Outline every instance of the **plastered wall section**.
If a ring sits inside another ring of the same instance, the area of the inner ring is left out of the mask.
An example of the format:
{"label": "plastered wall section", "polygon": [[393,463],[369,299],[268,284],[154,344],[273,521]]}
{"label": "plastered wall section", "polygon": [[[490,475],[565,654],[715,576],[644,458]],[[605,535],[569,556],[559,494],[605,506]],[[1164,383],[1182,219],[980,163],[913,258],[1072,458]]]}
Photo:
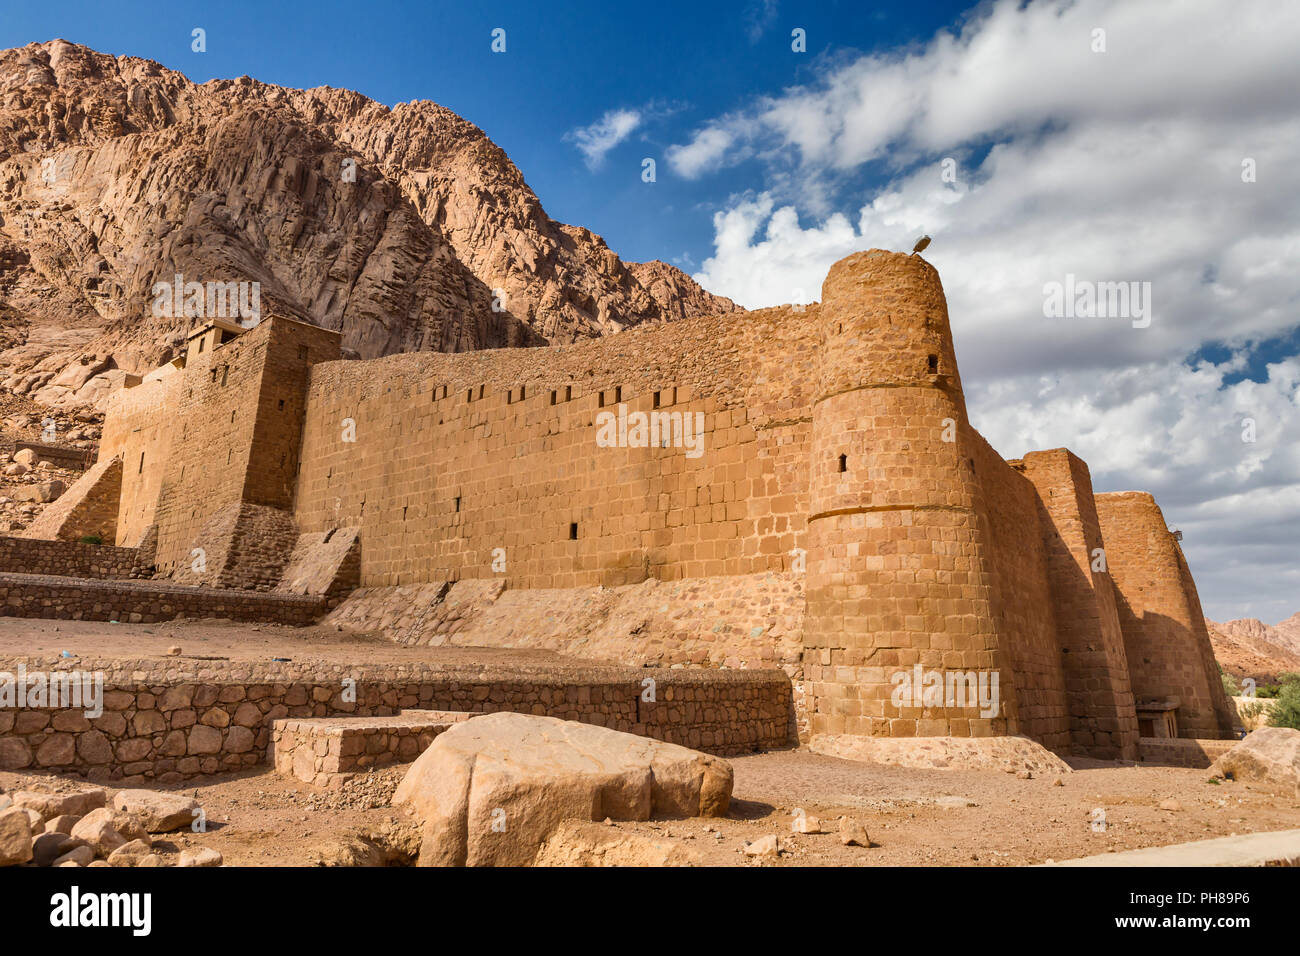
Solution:
{"label": "plastered wall section", "polygon": [[[369,587],[482,577],[502,578],[508,588],[571,588],[788,570],[802,546],[808,506],[809,389],[818,359],[813,327],[816,306],[804,310],[770,309],[727,320],[709,317],[624,333],[589,345],[454,355],[419,353],[359,363],[334,361],[312,368],[295,514],[302,532],[318,532],[341,526],[362,528],[361,584]],[[601,447],[596,439],[602,411],[616,417],[621,411],[668,420],[665,442],[638,448],[632,428],[625,447]],[[693,457],[670,415],[703,422],[701,453]]]}

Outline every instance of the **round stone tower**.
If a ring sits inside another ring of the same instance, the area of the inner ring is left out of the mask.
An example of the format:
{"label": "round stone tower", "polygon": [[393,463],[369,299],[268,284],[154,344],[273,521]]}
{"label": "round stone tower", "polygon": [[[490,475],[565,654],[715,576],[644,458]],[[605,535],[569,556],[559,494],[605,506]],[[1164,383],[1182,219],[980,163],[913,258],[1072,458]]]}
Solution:
{"label": "round stone tower", "polygon": [[[886,736],[985,736],[1008,733],[1007,713],[1000,700],[1012,690],[998,669],[989,572],[979,537],[979,489],[943,290],[936,269],[919,257],[875,249],[850,256],[833,265],[824,283],[820,312],[823,346],[813,417],[804,656],[812,733]],[[998,684],[996,714],[979,706],[977,687],[965,688],[972,671],[992,699],[995,674]],[[935,699],[935,673],[944,685]]]}

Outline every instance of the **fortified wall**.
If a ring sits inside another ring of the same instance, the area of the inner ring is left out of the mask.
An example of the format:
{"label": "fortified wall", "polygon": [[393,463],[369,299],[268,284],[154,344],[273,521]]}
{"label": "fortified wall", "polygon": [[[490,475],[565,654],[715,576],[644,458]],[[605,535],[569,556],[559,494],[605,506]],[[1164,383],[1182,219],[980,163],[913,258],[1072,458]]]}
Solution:
{"label": "fortified wall", "polygon": [[620,664],[783,667],[796,683],[801,735],[812,738],[1027,735],[1060,752],[1135,758],[1141,720],[1188,737],[1227,736],[1233,727],[1182,551],[1148,494],[1094,495],[1086,464],[1063,448],[1005,462],[969,424],[942,287],[936,271],[920,257],[873,250],[852,255],[831,268],[820,304],[687,320],[569,346],[341,361],[336,334],[277,317],[248,330],[217,324],[195,331],[184,357],[121,390],[111,405],[99,453],[122,464],[84,479],[67,494],[118,501],[113,539],[151,553],[156,572],[180,583],[333,596],[335,620],[378,629],[405,643],[529,646]]}

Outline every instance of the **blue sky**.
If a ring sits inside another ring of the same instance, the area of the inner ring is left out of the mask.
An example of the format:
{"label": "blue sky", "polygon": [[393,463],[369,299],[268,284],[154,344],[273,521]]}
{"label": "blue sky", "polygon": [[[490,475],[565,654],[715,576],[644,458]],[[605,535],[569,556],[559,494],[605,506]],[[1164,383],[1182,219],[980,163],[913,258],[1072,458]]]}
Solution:
{"label": "blue sky", "polygon": [[[353,89],[386,104],[429,98],[480,126],[518,165],[552,217],[597,231],[625,259],[677,258],[687,265],[708,256],[713,236],[711,215],[721,204],[716,183],[684,180],[660,169],[652,189],[641,181],[642,158],[653,157],[662,166],[663,149],[695,122],[728,110],[754,95],[778,90],[812,76],[820,64],[857,53],[921,42],[959,16],[970,3],[909,4],[898,9],[852,0],[814,4],[658,2],[652,4],[458,3],[424,2],[201,3],[73,2],[8,4],[0,27],[0,49],[60,37],[105,52],[151,58],[198,81],[244,75],[298,89],[324,85]],[[610,153],[599,169],[590,169],[567,134],[618,108],[647,109],[659,116]],[[761,170],[755,167],[728,187],[761,188]],[[191,52],[191,29],[207,30],[207,52]],[[791,52],[791,30],[806,30],[807,53]],[[506,29],[506,53],[491,52],[491,30]]]}
{"label": "blue sky", "polygon": [[[477,124],[514,160],[553,218],[594,230],[625,260],[666,259],[710,288],[751,307],[817,299],[826,269],[841,256],[872,246],[906,250],[922,232],[935,237],[926,255],[943,276],[972,422],[1005,457],[1065,445],[1089,462],[1096,490],[1151,490],[1183,540],[1207,613],[1218,619],[1255,615],[1272,624],[1300,609],[1300,193],[1294,175],[1300,164],[1300,4],[1253,0],[989,0],[982,4],[752,1],[743,3],[565,4],[511,3],[9,4],[0,23],[0,47],[64,37],[105,52],[149,57],[196,80],[244,75],[293,87],[327,85],[357,90],[387,104],[430,98]],[[1046,316],[1046,288],[1069,278],[1150,288],[1151,321]],[[207,30],[207,53],[189,49],[194,27]],[[506,29],[506,53],[491,52],[491,30]],[[807,53],[790,49],[794,28],[806,31]],[[656,183],[640,179],[645,157],[656,160]]]}

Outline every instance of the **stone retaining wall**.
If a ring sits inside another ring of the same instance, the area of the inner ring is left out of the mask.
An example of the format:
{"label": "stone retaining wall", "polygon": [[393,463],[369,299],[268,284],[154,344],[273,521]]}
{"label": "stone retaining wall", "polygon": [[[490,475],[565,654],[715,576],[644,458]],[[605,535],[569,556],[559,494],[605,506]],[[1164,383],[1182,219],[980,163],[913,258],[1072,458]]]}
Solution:
{"label": "stone retaining wall", "polygon": [[1241,741],[1236,739],[1224,740],[1217,739],[1169,738],[1141,737],[1139,741],[1140,759],[1143,763],[1199,769],[1208,768],[1217,758]]}
{"label": "stone retaining wall", "polygon": [[76,541],[0,536],[0,573],[65,576],[101,579],[126,579],[148,577],[152,570],[140,567],[138,549],[84,543]]}
{"label": "stone retaining wall", "polygon": [[[205,774],[244,769],[267,762],[274,720],[339,715],[390,716],[404,709],[486,712],[511,711],[582,721],[725,755],[783,746],[792,742],[791,684],[781,671],[683,670],[543,665],[485,669],[414,664],[355,667],[342,664],[208,661],[185,659],[114,661],[22,659],[28,673],[56,671],[103,672],[103,714],[87,718],[83,708],[0,708],[0,770],[43,770],[132,785],[171,782]],[[16,673],[20,660],[0,662],[0,671]],[[344,699],[349,680],[355,682],[355,702]],[[643,699],[652,680],[654,703]]]}
{"label": "stone retaining wall", "polygon": [[391,717],[345,717],[275,720],[272,724],[271,756],[275,771],[318,786],[335,789],[359,772],[399,762],[413,762],[443,732],[475,715],[465,712],[408,710]]}
{"label": "stone retaining wall", "polygon": [[325,602],[317,596],[199,588],[148,581],[115,581],[30,574],[0,573],[0,617],[10,617],[152,623],[183,617],[214,618],[304,626],[314,623],[326,610]]}

